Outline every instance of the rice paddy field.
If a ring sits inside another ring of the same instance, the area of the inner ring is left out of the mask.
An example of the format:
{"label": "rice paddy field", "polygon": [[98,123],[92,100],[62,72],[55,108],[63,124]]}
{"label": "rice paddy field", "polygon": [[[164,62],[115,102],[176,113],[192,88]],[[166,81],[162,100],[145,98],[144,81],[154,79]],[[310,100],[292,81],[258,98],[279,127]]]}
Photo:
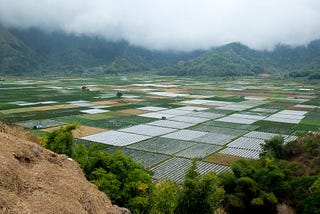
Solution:
{"label": "rice paddy field", "polygon": [[[111,152],[120,150],[154,172],[154,179],[170,179],[178,182],[182,181],[185,172],[191,164],[193,158],[197,158],[197,170],[201,173],[212,171],[219,172],[230,170],[229,166],[236,160],[245,158],[252,159],[258,158],[265,140],[277,135],[282,135],[286,143],[294,139],[303,132],[320,130],[320,85],[269,78],[243,78],[234,80],[218,79],[197,79],[177,77],[147,76],[107,76],[96,78],[17,79],[8,78],[0,84],[0,120],[32,130],[36,135],[42,135],[61,126],[75,121],[80,124],[79,129],[74,131],[76,142],[88,145],[95,143],[101,144],[101,148]],[[120,98],[116,96],[118,91],[124,95]],[[90,91],[80,90],[85,85]]]}

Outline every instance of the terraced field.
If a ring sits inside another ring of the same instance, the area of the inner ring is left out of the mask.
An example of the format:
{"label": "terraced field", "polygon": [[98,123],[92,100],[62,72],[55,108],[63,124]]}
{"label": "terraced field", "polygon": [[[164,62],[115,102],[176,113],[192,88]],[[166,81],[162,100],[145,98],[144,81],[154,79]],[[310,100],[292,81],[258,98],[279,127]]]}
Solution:
{"label": "terraced field", "polygon": [[[119,149],[154,172],[154,179],[170,179],[181,182],[185,172],[190,165],[193,158],[197,158],[197,169],[201,174],[211,171],[220,172],[228,170],[233,161],[242,158],[258,159],[261,151],[261,144],[276,135],[281,135],[286,142],[296,139],[296,135],[302,132],[319,130],[320,126],[319,90],[320,86],[315,84],[311,85],[272,79],[246,78],[232,81],[220,79],[216,80],[179,78],[174,77],[142,76],[107,76],[96,78],[62,78],[54,80],[34,79],[22,80],[8,79],[0,84],[0,119],[8,123],[18,125],[30,129],[39,135],[65,124],[72,122],[77,122],[82,126],[75,132],[76,142],[88,145],[95,143],[100,143],[101,147],[111,153]],[[120,90],[123,94],[123,98],[117,98],[116,94]],[[81,91],[82,86],[86,86],[90,91]]]}

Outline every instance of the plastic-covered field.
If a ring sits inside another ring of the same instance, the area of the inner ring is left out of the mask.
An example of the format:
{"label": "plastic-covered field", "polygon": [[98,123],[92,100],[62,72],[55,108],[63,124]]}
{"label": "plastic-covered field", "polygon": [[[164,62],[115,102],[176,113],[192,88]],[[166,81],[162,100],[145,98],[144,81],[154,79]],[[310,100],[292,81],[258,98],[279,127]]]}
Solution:
{"label": "plastic-covered field", "polygon": [[293,107],[302,108],[310,109],[317,108],[317,106],[313,105],[308,105],[298,104]]}
{"label": "plastic-covered field", "polygon": [[238,118],[250,119],[254,120],[258,121],[256,120],[261,120],[265,118],[265,116],[248,114],[242,114],[236,113],[230,116],[232,116]]}
{"label": "plastic-covered field", "polygon": [[223,114],[219,114],[208,112],[192,112],[186,115],[187,116],[197,117],[201,118],[214,119],[224,116]]}
{"label": "plastic-covered field", "polygon": [[144,125],[140,125],[133,126],[126,128],[118,130],[118,131],[125,132],[150,136],[157,136],[169,133],[177,130],[175,129],[169,128],[156,126]]}
{"label": "plastic-covered field", "polygon": [[221,146],[215,145],[203,144],[199,143],[176,154],[175,155],[175,156],[179,156],[189,158],[203,158],[210,154],[211,154],[220,149],[221,149]]}
{"label": "plastic-covered field", "polygon": [[18,101],[14,101],[16,102],[11,102],[11,104],[14,104],[20,106],[25,106],[40,105],[46,105],[59,103],[56,101],[50,101],[36,102],[32,102]]}
{"label": "plastic-covered field", "polygon": [[236,148],[232,148],[228,147],[220,151],[219,153],[222,154],[230,155],[240,157],[252,159],[258,159],[259,157],[260,152],[258,151],[248,150]]}
{"label": "plastic-covered field", "polygon": [[238,118],[230,116],[226,116],[228,117],[221,118],[216,121],[227,122],[233,123],[248,124],[252,124],[257,121],[255,120],[240,118]]}
{"label": "plastic-covered field", "polygon": [[177,116],[185,115],[192,112],[192,111],[181,110],[175,109],[170,109],[166,110],[160,111],[158,113],[164,114],[168,114],[172,115]]}
{"label": "plastic-covered field", "polygon": [[97,109],[93,108],[95,109],[82,110],[79,112],[90,114],[95,114],[109,112],[109,110]]}
{"label": "plastic-covered field", "polygon": [[166,110],[167,108],[160,107],[154,106],[148,106],[144,107],[141,107],[136,109],[142,110],[155,112],[158,111]]}
{"label": "plastic-covered field", "polygon": [[171,117],[175,117],[175,115],[170,114],[166,114],[158,112],[151,112],[147,113],[137,115],[139,116],[142,117],[154,118],[158,119],[167,118],[167,119]]}
{"label": "plastic-covered field", "polygon": [[155,121],[147,124],[147,125],[151,125],[156,126],[172,128],[181,129],[187,128],[194,125],[195,124],[190,123],[178,122],[179,121],[163,120],[157,120],[159,121]]}
{"label": "plastic-covered field", "polygon": [[180,130],[175,132],[167,134],[161,137],[168,138],[182,140],[192,140],[203,136],[207,134],[209,132],[205,132],[190,130]]}
{"label": "plastic-covered field", "polygon": [[192,140],[194,141],[203,143],[219,145],[224,145],[226,144],[234,138],[235,136],[225,134],[213,133],[209,133],[205,135],[195,139]]}
{"label": "plastic-covered field", "polygon": [[288,110],[285,110],[278,112],[264,119],[264,120],[269,121],[277,122],[290,123],[296,124],[300,123],[300,121],[306,116],[304,116],[308,111],[289,110]]}
{"label": "plastic-covered field", "polygon": [[96,109],[100,109],[112,107],[108,105],[93,105],[95,106],[90,106],[90,108]]}
{"label": "plastic-covered field", "polygon": [[[277,135],[277,134],[265,132],[251,131],[253,132],[250,132],[245,135],[244,136],[244,137],[253,138],[264,139],[262,140],[270,139],[275,136]],[[286,137],[288,136],[284,136],[282,137]]]}
{"label": "plastic-covered field", "polygon": [[219,107],[228,105],[233,104],[233,102],[223,101],[209,100],[208,99],[206,103],[204,103],[205,105],[214,106],[219,106]]}
{"label": "plastic-covered field", "polygon": [[151,92],[147,94],[162,96],[167,97],[181,97],[188,96],[188,94],[180,94],[168,92]]}
{"label": "plastic-covered field", "polygon": [[122,132],[116,131],[108,131],[110,132],[105,132],[97,134],[91,135],[82,138],[80,139],[87,140],[97,142],[110,145],[119,146],[125,146],[134,143],[151,138],[150,136],[141,135],[129,133]]}
{"label": "plastic-covered field", "polygon": [[[265,132],[253,131],[248,133],[243,137],[254,138],[261,139],[265,140],[273,138],[274,136],[278,136],[279,134]],[[290,135],[292,136],[286,135],[279,135],[282,136],[284,138],[284,142],[287,142],[292,141],[298,138],[296,137],[298,136]]]}
{"label": "plastic-covered field", "polygon": [[196,124],[204,122],[210,120],[210,119],[205,118],[201,118],[186,116],[175,116],[173,117],[169,117],[168,120],[171,120],[181,122],[191,123]]}
{"label": "plastic-covered field", "polygon": [[242,149],[258,151],[262,151],[262,144],[265,144],[265,141],[261,139],[253,138],[241,137],[233,141],[226,146],[229,147]]}
{"label": "plastic-covered field", "polygon": [[190,104],[199,105],[203,104],[208,103],[208,100],[205,100],[196,99],[192,100],[189,100],[181,102],[184,104]]}
{"label": "plastic-covered field", "polygon": [[80,107],[90,107],[95,105],[91,103],[90,103],[87,101],[81,100],[77,100],[79,101],[71,101],[67,103]]}
{"label": "plastic-covered field", "polygon": [[236,113],[231,115],[215,120],[217,121],[224,122],[228,122],[244,124],[251,124],[257,121],[261,120],[265,118],[265,116],[256,115],[244,114],[242,114]]}
{"label": "plastic-covered field", "polygon": [[[183,182],[185,174],[189,167],[191,166],[192,162],[190,159],[181,158],[175,157],[164,162],[151,169],[154,173],[153,178],[158,179],[167,179],[172,180],[176,182]],[[197,170],[200,174],[204,174],[213,171],[219,173],[219,172],[228,171],[230,170],[230,168],[226,166],[199,161],[197,161]]]}
{"label": "plastic-covered field", "polygon": [[168,158],[169,156],[162,154],[153,153],[144,151],[131,149],[125,148],[127,149],[122,150],[122,152],[126,155],[130,156],[132,158],[137,162],[142,164],[144,167],[148,168]]}
{"label": "plastic-covered field", "polygon": [[247,105],[235,104],[231,104],[229,105],[228,105],[217,107],[217,109],[232,110],[237,111],[241,111],[254,107],[252,106]]}
{"label": "plastic-covered field", "polygon": [[287,137],[283,140],[286,142],[288,142],[296,140],[298,137],[293,135]]}
{"label": "plastic-covered field", "polygon": [[277,111],[278,111],[278,109],[264,108],[253,108],[255,109],[251,109],[251,111],[258,112],[269,113],[273,113]]}
{"label": "plastic-covered field", "polygon": [[247,132],[249,132],[246,130],[234,129],[223,127],[209,126],[204,124],[200,124],[195,126],[194,126],[189,129],[193,130],[207,132],[221,134],[225,134],[230,135],[234,137],[242,135]]}
{"label": "plastic-covered field", "polygon": [[194,142],[180,140],[165,138],[160,137],[158,138],[154,138],[141,142],[133,144],[127,147],[130,148],[140,150],[148,151],[157,153],[161,153],[171,155],[178,152],[188,148],[197,144]]}
{"label": "plastic-covered field", "polygon": [[177,110],[192,111],[202,111],[207,110],[210,108],[203,107],[189,106],[185,106],[176,108]]}

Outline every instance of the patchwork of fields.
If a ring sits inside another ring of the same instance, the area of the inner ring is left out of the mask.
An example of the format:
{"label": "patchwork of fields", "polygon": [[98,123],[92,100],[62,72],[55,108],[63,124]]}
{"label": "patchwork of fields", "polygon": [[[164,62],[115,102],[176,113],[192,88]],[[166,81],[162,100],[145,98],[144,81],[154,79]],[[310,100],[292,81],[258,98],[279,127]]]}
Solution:
{"label": "patchwork of fields", "polygon": [[[87,145],[94,143],[100,143],[109,152],[113,152],[119,149],[154,172],[154,179],[161,179],[166,178],[181,182],[186,170],[191,164],[191,158],[198,158],[197,169],[201,174],[210,171],[221,172],[229,169],[231,162],[240,158],[258,159],[265,140],[277,135],[283,136],[286,143],[293,140],[302,132],[309,131],[317,131],[320,127],[320,109],[319,84],[309,85],[279,80],[252,78],[231,81],[219,79],[207,80],[170,77],[147,76],[108,76],[97,78],[64,78],[53,80],[38,79],[34,80],[6,80],[0,84],[0,119],[11,124],[16,124],[32,130],[35,134],[42,135],[46,132],[70,122],[78,122],[80,127],[74,134],[77,143],[83,143]],[[83,91],[81,86],[86,86],[90,91]],[[124,95],[120,98],[116,96],[118,91]]]}

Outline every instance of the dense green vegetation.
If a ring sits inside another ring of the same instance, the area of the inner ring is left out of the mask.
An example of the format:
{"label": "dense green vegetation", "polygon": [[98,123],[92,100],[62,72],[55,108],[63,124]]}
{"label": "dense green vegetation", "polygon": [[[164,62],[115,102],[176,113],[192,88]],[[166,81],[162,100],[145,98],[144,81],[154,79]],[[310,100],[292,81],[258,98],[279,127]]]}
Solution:
{"label": "dense green vegetation", "polygon": [[210,76],[233,76],[254,75],[265,73],[279,72],[295,78],[320,79],[320,63],[320,40],[312,41],[308,46],[291,47],[280,45],[271,51],[257,51],[249,48],[238,43],[232,43],[224,46],[213,48],[207,51],[182,52],[149,50],[139,47],[132,46],[125,41],[107,41],[101,38],[78,35],[65,34],[61,32],[45,32],[35,29],[19,30],[21,29],[6,29],[0,26],[0,74],[15,75],[30,75],[30,73],[40,75],[54,74],[67,75],[87,75],[92,74],[154,71],[164,75],[193,76],[205,75]]}
{"label": "dense green vegetation", "polygon": [[175,65],[168,68],[161,72],[161,74],[167,74],[183,76],[188,75],[197,75],[220,76],[239,76],[252,75],[265,72],[265,69],[261,66],[263,66],[263,57],[259,56],[262,55],[257,51],[252,50],[240,44],[231,44],[219,48],[215,48],[210,50],[198,57],[189,61],[180,61]]}
{"label": "dense green vegetation", "polygon": [[273,51],[256,51],[238,43],[234,43],[220,47],[211,49],[198,57],[188,61],[180,61],[175,65],[164,69],[161,73],[163,74],[178,75],[182,76],[187,75],[197,75],[220,76],[232,76],[255,75],[262,73],[279,72],[284,74],[289,73],[293,77],[306,77],[310,79],[319,79],[320,65],[319,55],[320,47],[320,40],[312,42],[306,47],[298,47],[294,48],[280,45],[276,47]]}
{"label": "dense green vegetation", "polygon": [[263,152],[259,160],[239,160],[232,165],[231,171],[219,174],[211,173],[201,175],[197,172],[195,161],[186,173],[183,184],[179,184],[168,181],[164,181],[154,184],[151,179],[150,172],[145,170],[141,165],[136,163],[130,158],[124,155],[119,151],[110,155],[96,144],[88,148],[81,144],[74,144],[71,132],[77,125],[71,124],[52,132],[47,135],[46,146],[56,152],[67,154],[73,158],[79,163],[88,179],[95,184],[110,197],[112,201],[118,205],[127,207],[134,213],[212,213],[219,208],[229,213],[277,213],[278,205],[283,204],[291,206],[299,213],[319,213],[320,205],[320,166],[319,162],[320,144],[320,133],[309,133],[295,141],[285,144],[282,137],[277,136],[267,141],[263,148]]}
{"label": "dense green vegetation", "polygon": [[34,28],[26,30],[14,29],[6,29],[0,26],[0,73],[14,75],[26,75],[31,73],[40,75],[53,74],[62,74],[66,75],[73,74],[86,74],[130,72],[145,71],[174,64],[180,60],[187,60],[198,55],[202,52],[192,52],[188,53],[163,51],[151,51],[143,48],[132,46],[124,41],[112,42],[114,41],[107,41],[101,38],[81,35],[73,35],[60,32],[44,32]]}

